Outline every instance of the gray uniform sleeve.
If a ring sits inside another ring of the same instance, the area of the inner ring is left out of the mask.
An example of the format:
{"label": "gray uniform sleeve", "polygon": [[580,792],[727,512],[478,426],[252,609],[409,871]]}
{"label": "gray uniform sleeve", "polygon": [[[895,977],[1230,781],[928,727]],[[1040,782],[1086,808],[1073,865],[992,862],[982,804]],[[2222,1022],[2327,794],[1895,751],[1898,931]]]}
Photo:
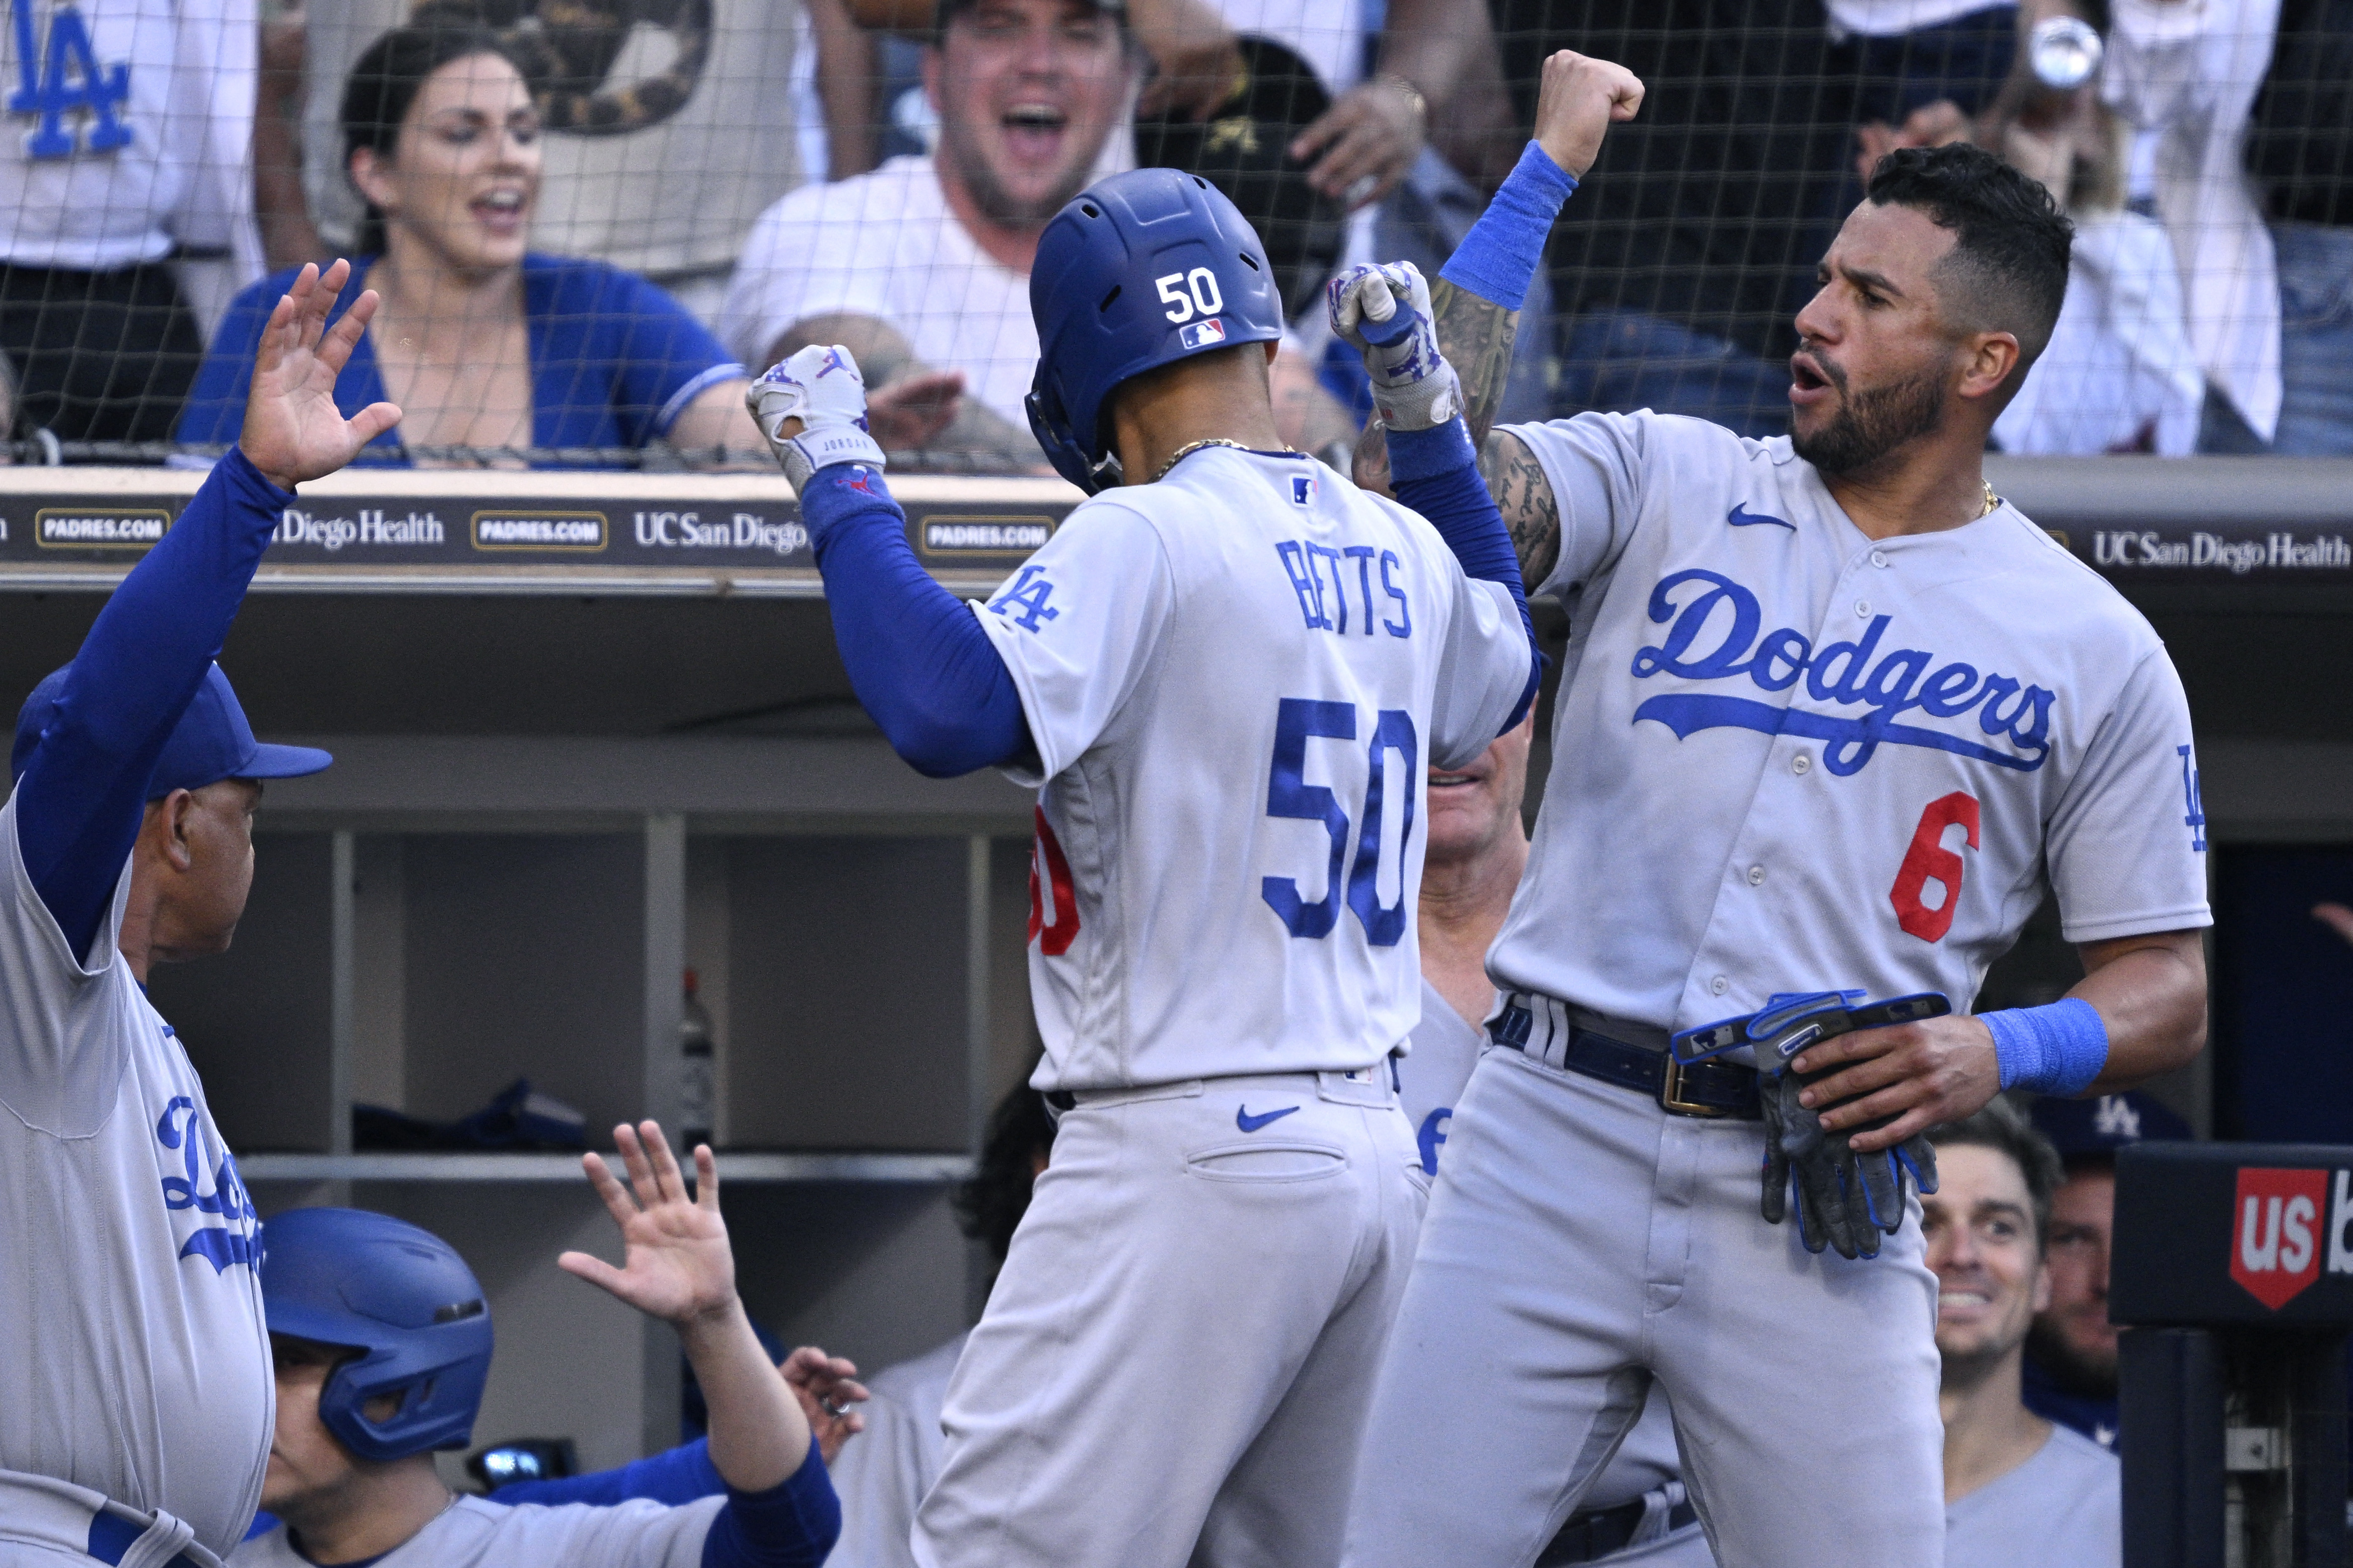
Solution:
{"label": "gray uniform sleeve", "polygon": [[17,802],[13,795],[0,813],[0,1104],[31,1128],[61,1137],[85,1137],[100,1126],[114,1105],[129,1053],[121,1031],[104,1026],[100,1016],[110,1004],[98,980],[121,961],[115,948],[129,872],[127,859],[91,951],[92,968],[79,963],[25,868],[17,835]]}
{"label": "gray uniform sleeve", "polygon": [[[673,1507],[642,1499],[610,1506],[571,1504],[550,1507],[526,1504],[509,1509],[463,1560],[468,1568],[479,1563],[484,1568],[701,1568],[705,1539],[727,1500],[723,1495]],[[452,1562],[434,1563],[433,1568],[459,1568]]]}
{"label": "gray uniform sleeve", "polygon": [[2205,828],[2188,705],[2177,674],[2161,647],[2149,650],[2128,677],[2059,802],[2048,831],[2048,862],[2067,941],[2084,942],[2211,925],[2206,893]]}
{"label": "gray uniform sleeve", "polygon": [[1450,553],[1440,557],[1452,591],[1448,626],[1438,671],[1430,721],[1430,763],[1441,768],[1462,766],[1478,757],[1495,739],[1528,682],[1531,653],[1519,611],[1504,585],[1466,577]]}
{"label": "gray uniform sleeve", "polygon": [[1556,501],[1560,525],[1560,551],[1553,572],[1529,596],[1565,595],[1577,588],[1616,559],[1640,518],[1647,461],[1662,431],[1659,417],[1645,411],[1633,414],[1584,413],[1564,420],[1504,427],[1529,448],[1543,468]]}

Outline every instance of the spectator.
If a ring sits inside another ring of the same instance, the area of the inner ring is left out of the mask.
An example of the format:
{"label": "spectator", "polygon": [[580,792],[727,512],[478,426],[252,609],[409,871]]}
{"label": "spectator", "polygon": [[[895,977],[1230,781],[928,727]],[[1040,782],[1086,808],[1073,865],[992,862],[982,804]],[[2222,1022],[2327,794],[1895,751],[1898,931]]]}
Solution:
{"label": "spectator", "polygon": [[1788,430],[1788,354],[1796,345],[1785,303],[1811,276],[1821,249],[1812,223],[1841,177],[1852,102],[1845,81],[1830,76],[1822,14],[1813,0],[1504,0],[1500,26],[1510,46],[1504,58],[1523,123],[1532,122],[1538,66],[1561,47],[1623,64],[1647,85],[1638,118],[1617,127],[1553,232],[1553,310],[1563,322],[1556,414],[1645,408],[1704,417],[1759,438]]}
{"label": "spectator", "polygon": [[2144,1090],[2128,1090],[2087,1100],[2042,1098],[2031,1108],[2033,1123],[2053,1145],[2064,1164],[2064,1177],[2052,1200],[2046,1256],[2052,1298],[2035,1317],[2024,1362],[2024,1397],[2028,1407],[2040,1416],[2070,1427],[2113,1451],[2118,1436],[2117,1331],[2109,1321],[2107,1305],[2115,1192],[2115,1156],[2119,1149],[2145,1140],[2188,1140],[2192,1132],[2179,1116]]}
{"label": "spectator", "polygon": [[[2010,0],[1988,5],[1982,0],[1826,0],[1834,41],[1828,57],[1832,70],[1852,79],[1857,123],[1883,134],[1893,128],[1913,128],[1913,138],[1901,144],[1923,145],[1950,139],[1926,134],[1929,124],[1966,124],[1990,110],[2010,76],[2017,52],[2021,8]],[[1860,186],[1849,186],[1831,210],[1842,216],[1860,196]]]}
{"label": "spectator", "polygon": [[1938,1284],[1936,1342],[1941,1360],[1948,1568],[2014,1568],[2030,1563],[2066,1564],[2070,1568],[2118,1568],[2122,1559],[2120,1471],[2115,1458],[2070,1428],[2054,1426],[2029,1410],[2021,1397],[2023,1349],[2032,1318],[2052,1295],[2045,1254],[2052,1196],[2062,1176],[2057,1155],[2013,1106],[1998,1098],[1970,1118],[1932,1130],[1939,1185],[1922,1199],[1927,1264]]}
{"label": "spectator", "polygon": [[[916,1509],[938,1474],[944,1441],[940,1420],[951,1375],[968,1336],[968,1331],[909,1362],[889,1367],[869,1381],[864,1432],[845,1448],[832,1473],[844,1509],[841,1536],[830,1562],[834,1568],[913,1568],[911,1538]],[[1002,1264],[1030,1197],[1032,1185],[1047,1168],[1054,1130],[1042,1097],[1024,1081],[1007,1093],[993,1111],[978,1169],[957,1193],[956,1207],[966,1235],[986,1247],[994,1266]]]}
{"label": "spectator", "polygon": [[[606,262],[655,282],[706,322],[714,320],[730,270],[761,210],[807,179],[820,179],[836,141],[853,163],[871,135],[865,79],[871,58],[833,0],[305,0],[308,61],[319,100],[308,105],[309,206],[332,243],[353,243],[363,214],[344,179],[332,99],[362,53],[386,29],[403,26],[491,30],[521,66],[545,130],[538,231],[552,251]],[[304,193],[290,189],[299,215]]]}
{"label": "spectator", "polygon": [[[343,102],[349,176],[369,201],[368,255],[353,268],[339,306],[374,287],[384,302],[337,384],[338,405],[353,410],[389,397],[404,409],[403,424],[370,445],[397,462],[407,447],[487,450],[639,447],[662,439],[681,447],[756,450],[762,443],[743,405],[744,374],[702,325],[659,289],[605,264],[526,251],[542,164],[540,119],[508,47],[488,33],[463,29],[401,28],[384,35],[354,68]],[[253,343],[286,279],[281,274],[239,294],[222,325],[179,429],[183,443],[215,447],[232,439],[244,405]]]}
{"label": "spectator", "polygon": [[21,378],[19,415],[25,425],[71,441],[166,441],[206,350],[201,326],[169,259],[202,249],[227,253],[238,287],[262,272],[248,164],[254,119],[259,16],[253,0],[17,0],[14,7],[16,128],[0,147],[0,342]]}
{"label": "spectator", "polygon": [[[695,1198],[652,1122],[616,1130],[629,1181],[626,1187],[596,1154],[586,1157],[590,1177],[623,1234],[626,1268],[568,1251],[558,1263],[640,1310],[672,1322],[712,1398],[711,1439],[612,1475],[635,1480],[639,1495],[605,1504],[519,1504],[454,1496],[438,1477],[433,1452],[468,1442],[491,1362],[491,1334],[481,1290],[460,1258],[438,1237],[389,1216],[338,1208],[299,1209],[278,1216],[261,1284],[277,1375],[276,1426],[260,1500],[280,1521],[228,1553],[230,1568],[300,1568],[305,1563],[373,1562],[395,1552],[422,1568],[526,1562],[598,1565],[703,1563],[708,1568],[817,1568],[838,1533],[839,1511],[818,1444],[783,1378],[775,1375],[735,1294],[733,1253],[719,1209],[715,1166],[702,1151]],[[724,1497],[688,1486],[670,1506],[648,1497],[671,1469],[685,1477],[716,1471]]]}
{"label": "spectator", "polygon": [[1135,76],[1118,0],[943,0],[936,34],[925,58],[925,87],[941,117],[939,146],[932,156],[893,158],[871,174],[793,194],[762,216],[745,248],[723,310],[723,334],[745,363],[767,365],[812,342],[842,343],[853,352],[867,379],[875,437],[887,448],[924,445],[909,437],[905,409],[955,410],[939,443],[1031,467],[1040,460],[1023,407],[1039,353],[1028,294],[1028,270],[1046,222],[1087,183],[1129,99]]}
{"label": "spectator", "polygon": [[2353,454],[2353,0],[2113,0],[2106,79],[2109,97],[2134,122],[2158,132],[2156,203],[2181,267],[2190,332],[2209,383],[2200,451],[2311,455]]}

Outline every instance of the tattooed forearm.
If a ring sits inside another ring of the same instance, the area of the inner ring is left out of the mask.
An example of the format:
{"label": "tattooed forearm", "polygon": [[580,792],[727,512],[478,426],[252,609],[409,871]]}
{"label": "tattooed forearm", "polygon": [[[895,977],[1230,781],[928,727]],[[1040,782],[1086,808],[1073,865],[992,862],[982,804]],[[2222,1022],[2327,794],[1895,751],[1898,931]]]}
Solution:
{"label": "tattooed forearm", "polygon": [[1457,373],[1466,403],[1465,417],[1474,447],[1483,447],[1499,407],[1510,373],[1519,314],[1467,290],[1441,277],[1431,281],[1431,304],[1441,353]]}
{"label": "tattooed forearm", "polygon": [[1525,444],[1508,432],[1492,432],[1482,444],[1479,464],[1482,479],[1495,500],[1520,561],[1525,586],[1532,592],[1544,583],[1557,562],[1560,544],[1560,527],[1556,497],[1538,460]]}

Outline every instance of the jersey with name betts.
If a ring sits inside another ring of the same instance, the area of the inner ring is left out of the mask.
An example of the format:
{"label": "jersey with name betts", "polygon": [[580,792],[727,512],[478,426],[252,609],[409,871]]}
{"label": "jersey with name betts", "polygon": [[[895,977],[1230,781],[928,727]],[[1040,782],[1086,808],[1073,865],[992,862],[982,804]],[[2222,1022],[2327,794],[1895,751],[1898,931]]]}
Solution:
{"label": "jersey with name betts", "polygon": [[1530,653],[1518,616],[1503,586],[1469,580],[1430,525],[1310,458],[1213,447],[1187,457],[1160,481],[1119,489],[1087,501],[977,614],[1018,685],[1037,755],[1010,776],[1040,787],[1035,820],[1029,964],[1045,1059],[1034,1081],[1040,1089],[1103,1088],[1257,1073],[1362,1068],[1380,1060],[1416,1024],[1421,988],[1413,915],[1424,849],[1426,769],[1464,764],[1491,743],[1526,684]]}
{"label": "jersey with name betts", "polygon": [[1554,761],[1525,876],[1489,962],[1495,981],[1662,1028],[1687,1028],[1762,1008],[1775,993],[1859,990],[1874,998],[1939,990],[1961,1011],[2050,887],[2068,941],[2082,942],[2207,925],[2204,817],[2187,702],[2161,641],[2123,597],[2007,502],[1966,526],[1873,542],[1857,529],[1786,438],[1751,442],[1705,422],[1643,412],[1511,428],[1542,464],[1559,510],[1561,557],[1539,592],[1563,599],[1574,627],[1554,717]]}
{"label": "jersey with name betts", "polygon": [[201,1082],[170,1026],[155,1012],[116,947],[131,880],[127,863],[90,952],[78,961],[25,870],[13,795],[0,815],[0,1468],[69,1480],[138,1510],[164,1509],[195,1527],[197,1543],[224,1555],[255,1513],[270,1440],[275,1389],[259,1278],[261,1225],[209,1115]]}

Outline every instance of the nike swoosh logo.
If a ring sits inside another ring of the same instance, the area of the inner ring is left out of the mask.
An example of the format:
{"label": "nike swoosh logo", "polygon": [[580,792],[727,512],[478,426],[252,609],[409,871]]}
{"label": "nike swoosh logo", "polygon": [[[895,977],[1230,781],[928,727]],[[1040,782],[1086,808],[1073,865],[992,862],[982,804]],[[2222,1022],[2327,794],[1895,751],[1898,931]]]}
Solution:
{"label": "nike swoosh logo", "polygon": [[1773,515],[1750,512],[1742,504],[1736,503],[1727,515],[1727,521],[1731,526],[1739,527],[1770,524],[1780,526],[1795,531],[1794,524],[1784,519]]}
{"label": "nike swoosh logo", "polygon": [[1246,1107],[1238,1107],[1237,1127],[1245,1133],[1255,1132],[1270,1123],[1300,1109],[1296,1105],[1256,1116],[1248,1113]]}

